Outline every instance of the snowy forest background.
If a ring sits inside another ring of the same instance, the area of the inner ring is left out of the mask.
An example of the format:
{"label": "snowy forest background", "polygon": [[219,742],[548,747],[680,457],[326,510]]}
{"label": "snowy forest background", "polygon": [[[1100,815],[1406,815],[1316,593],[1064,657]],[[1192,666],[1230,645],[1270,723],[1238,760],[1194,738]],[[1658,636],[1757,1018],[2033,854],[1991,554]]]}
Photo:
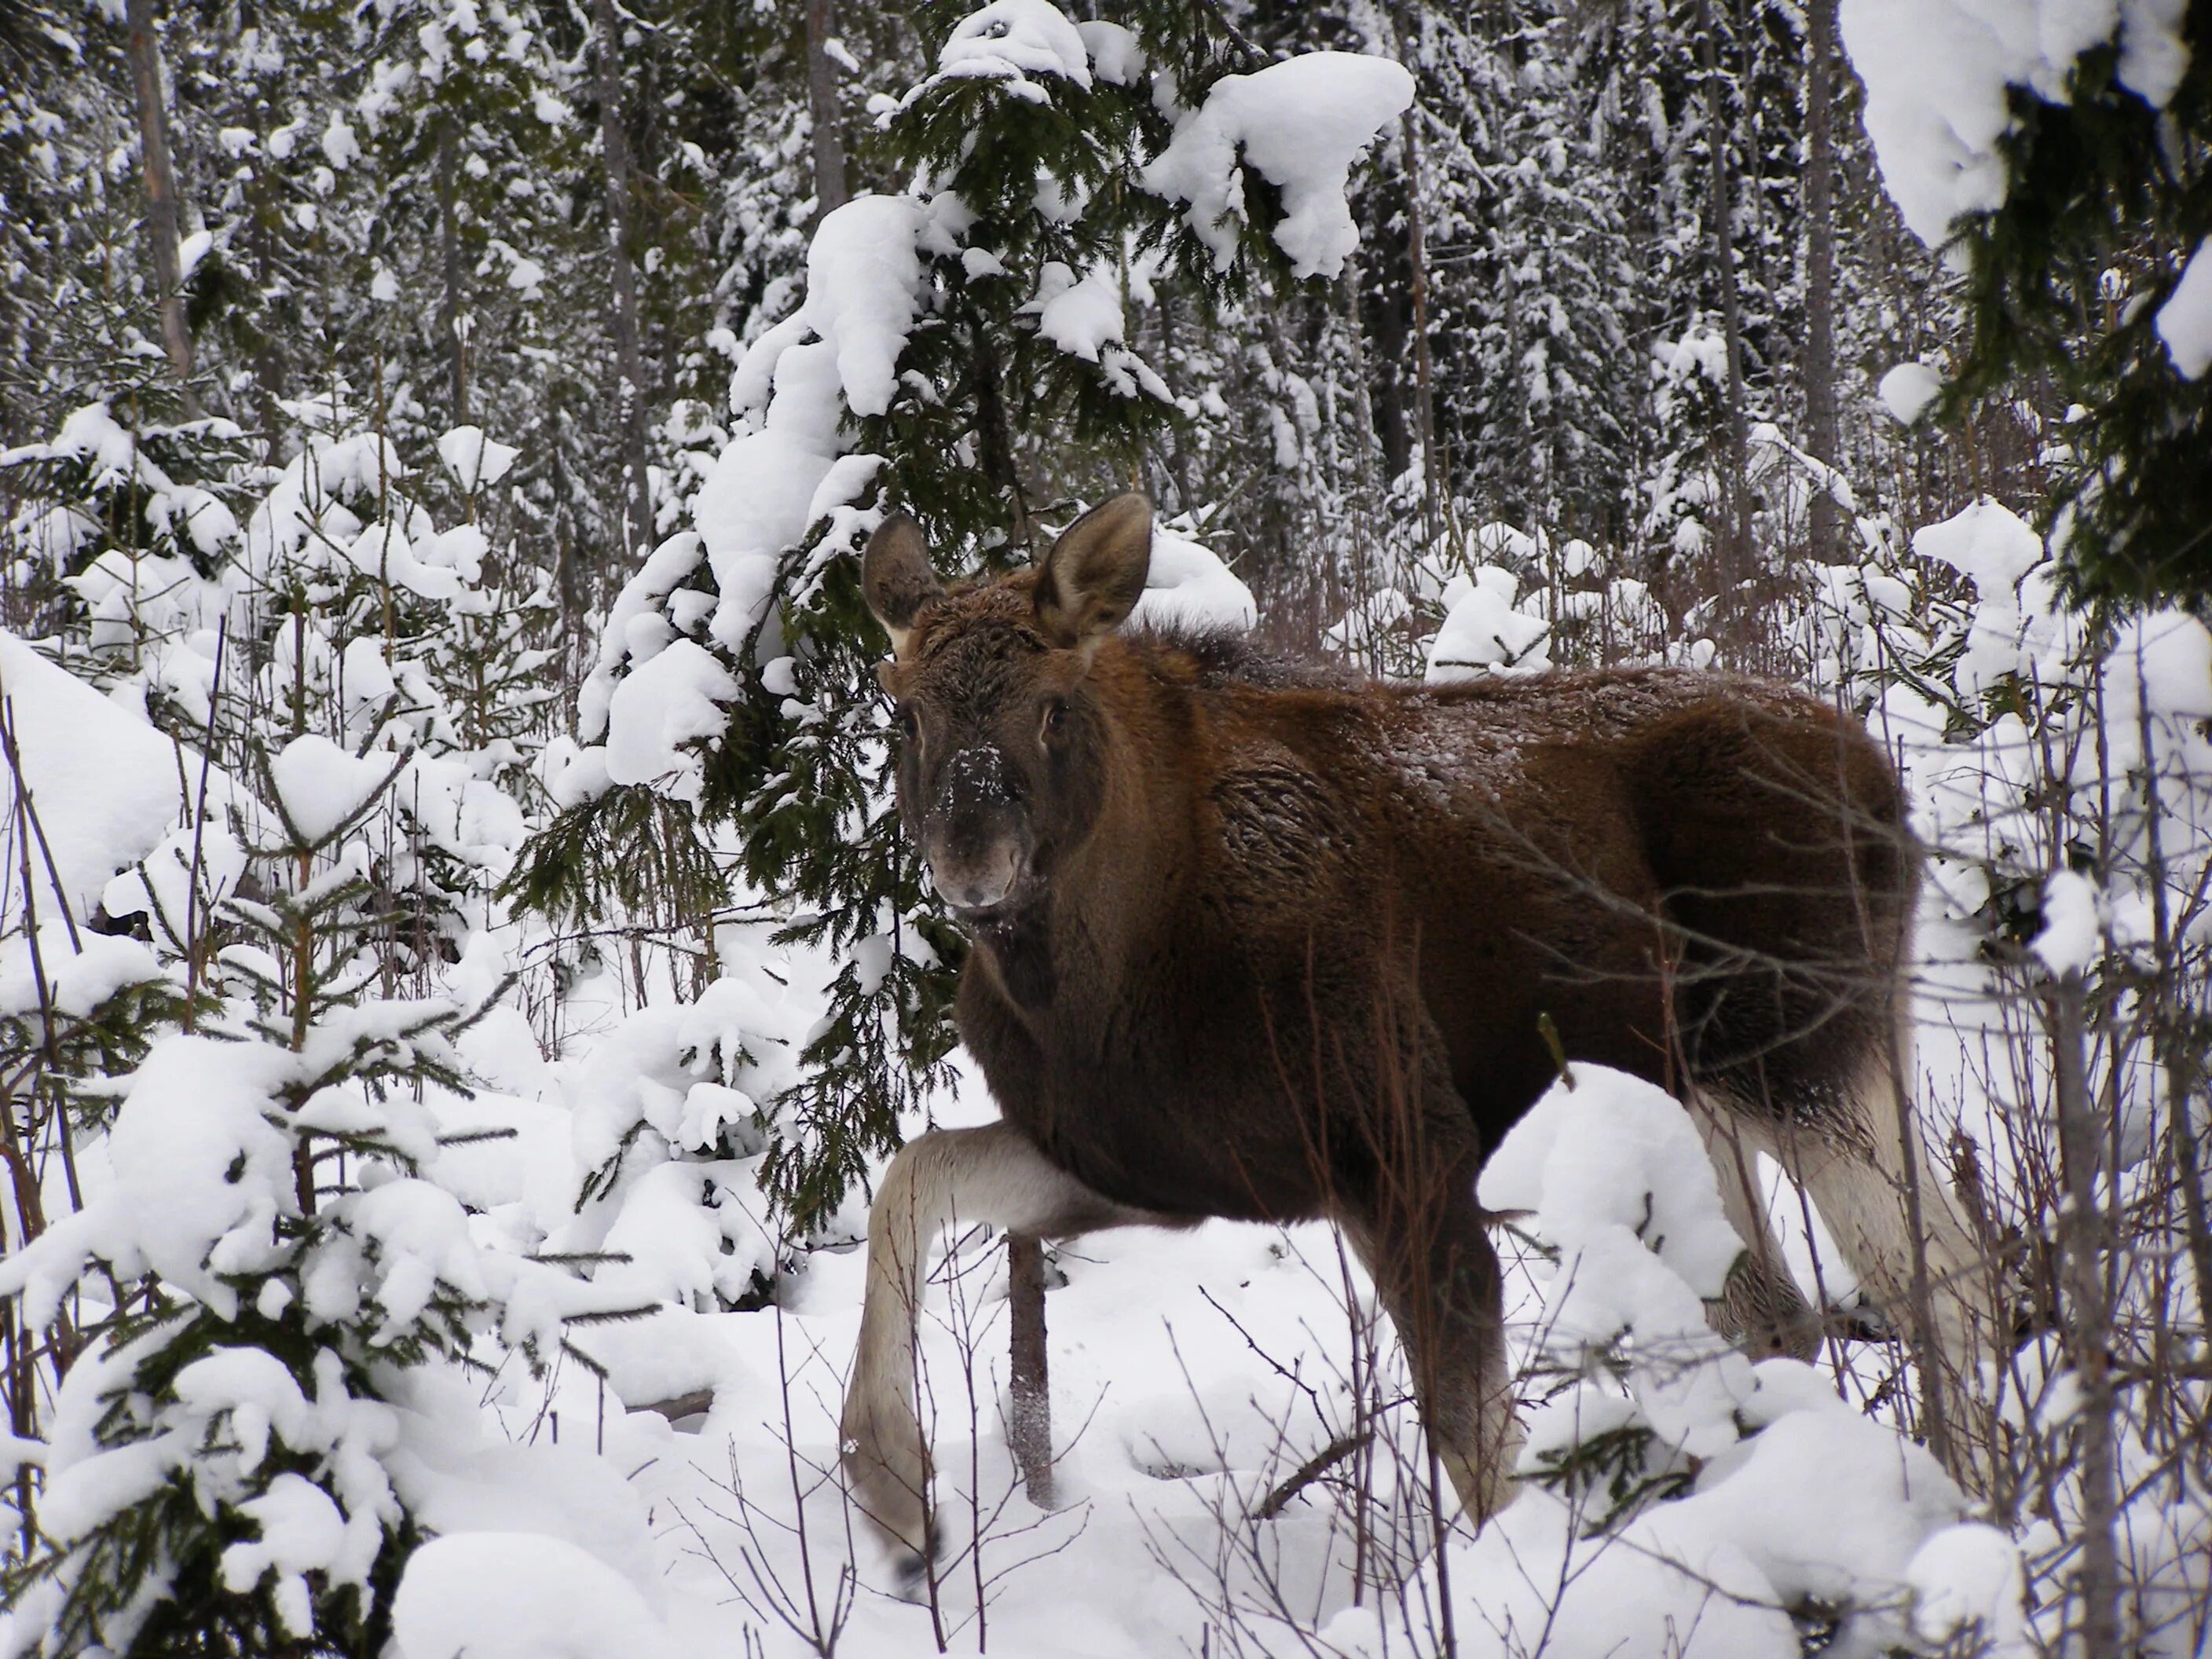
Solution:
{"label": "snowy forest background", "polygon": [[[2212,1015],[2212,9],[2201,0],[1677,0],[906,5],[518,0],[0,0],[0,1391],[6,1407],[3,1652],[450,1656],[762,1653],[2198,1654],[2212,1634],[2212,1248],[2202,1164]],[[868,1181],[903,1133],[991,1115],[946,1018],[959,945],[896,836],[855,548],[897,506],[963,570],[1024,561],[1083,507],[1135,484],[1161,512],[1143,618],[1224,621],[1405,679],[1647,660],[1748,668],[1813,685],[1865,717],[1899,756],[1933,858],[1917,965],[1919,1109],[1999,1261],[2018,1340],[1984,1382],[2002,1468],[1978,1506],[1928,1455],[1903,1345],[1853,1302],[1814,1214],[1778,1186],[1793,1268],[1838,1314],[1821,1364],[1749,1363],[1706,1331],[1719,1204],[1687,1119],[1654,1091],[1581,1067],[1500,1152],[1483,1196],[1511,1210],[1528,1495],[1478,1539],[1439,1523],[1388,1322],[1326,1228],[1103,1236],[1049,1255],[1049,1382],[1010,1374],[1006,1252],[970,1237],[933,1284],[922,1352],[945,1558],[905,1589],[842,1497],[836,1410],[856,1328]],[[1048,1462],[1009,1427],[1024,1386],[1050,1408]]]}

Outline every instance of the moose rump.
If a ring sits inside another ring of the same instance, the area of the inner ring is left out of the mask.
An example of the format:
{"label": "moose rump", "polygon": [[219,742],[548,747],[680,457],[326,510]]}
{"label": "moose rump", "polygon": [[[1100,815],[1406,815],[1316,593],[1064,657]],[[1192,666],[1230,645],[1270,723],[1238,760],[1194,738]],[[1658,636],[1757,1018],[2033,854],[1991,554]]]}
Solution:
{"label": "moose rump", "polygon": [[[1753,1345],[1806,1352],[1816,1329],[1765,1232],[1754,1155],[1769,1152],[1811,1190],[1861,1280],[1902,1316],[1914,1235],[1906,1220],[1923,1158],[1895,1108],[1899,968],[1917,879],[1893,769],[1863,730],[1804,695],[1743,678],[1666,669],[1553,673],[1437,690],[1401,688],[1279,663],[1232,637],[1118,632],[1144,586],[1152,513],[1131,495],[1079,519],[1033,570],[951,590],[938,582],[913,521],[894,517],[869,544],[863,585],[895,650],[879,673],[896,709],[901,819],[973,947],[958,988],[957,1024],[1004,1116],[991,1127],[921,1136],[894,1160],[872,1207],[866,1304],[843,1417],[844,1465],[861,1509],[917,1559],[931,1548],[927,1450],[915,1402],[914,1326],[927,1250],[954,1217],[1051,1237],[1122,1224],[1331,1218],[1360,1254],[1407,1352],[1425,1427],[1461,1499],[1477,1524],[1509,1499],[1516,1433],[1503,1340],[1499,1271],[1474,1195],[1482,1159],[1572,1059],[1610,1065],[1673,1087],[1705,1129],[1731,1218],[1751,1247],[1717,1318]],[[1920,1217],[1943,1284],[1962,1283],[1971,1252],[1948,1197],[1929,1184]],[[1954,1364],[1974,1337],[1969,1302],[1955,1290],[1936,1310]]]}

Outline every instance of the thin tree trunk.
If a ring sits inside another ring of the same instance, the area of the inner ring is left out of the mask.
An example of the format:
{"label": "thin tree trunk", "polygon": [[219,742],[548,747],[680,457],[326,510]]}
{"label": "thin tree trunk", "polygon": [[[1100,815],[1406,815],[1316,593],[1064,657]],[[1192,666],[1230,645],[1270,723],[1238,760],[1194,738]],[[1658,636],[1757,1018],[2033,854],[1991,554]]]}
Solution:
{"label": "thin tree trunk", "polygon": [[1425,527],[1432,542],[1440,530],[1440,498],[1443,483],[1444,459],[1439,454],[1431,349],[1424,221],[1420,204],[1419,151],[1415,112],[1409,109],[1401,119],[1407,170],[1408,250],[1417,384],[1416,422],[1423,454]]}
{"label": "thin tree trunk", "polygon": [[180,218],[170,141],[165,86],[151,0],[126,0],[127,56],[134,83],[148,202],[148,227],[165,350],[190,410],[197,416],[198,407],[189,383],[193,367],[193,349],[185,310],[179,247]]}
{"label": "thin tree trunk", "polygon": [[982,325],[979,319],[971,337],[971,359],[975,392],[975,433],[980,468],[984,477],[1005,493],[1010,514],[1009,539],[1005,556],[1013,559],[1034,556],[1036,527],[1028,510],[1000,376],[1000,359],[984,338]]}
{"label": "thin tree trunk", "polygon": [[598,38],[597,77],[609,205],[612,277],[612,322],[619,385],[617,413],[624,476],[626,554],[633,558],[650,544],[652,535],[640,307],[632,258],[636,236],[635,178],[621,105],[620,32],[613,0],[593,0],[592,11]]}
{"label": "thin tree trunk", "polygon": [[2072,1584],[2079,1606],[2080,1651],[2088,1659],[2119,1659],[2120,1585],[2114,1537],[2118,1486],[2114,1432],[2115,1398],[2110,1370],[2111,1315],[2104,1276],[2108,1243],[2102,1187],[2104,1128],[2087,1083],[2086,996],[2078,974],[2068,973],[2049,993],[2057,1124],[2066,1204],[2057,1221],[2065,1296],[2065,1332],[2081,1401],[2074,1419],[2081,1491],[2079,1555]]}
{"label": "thin tree trunk", "polygon": [[1053,1503],[1053,1462],[1042,1242],[1031,1236],[1013,1233],[1008,1237],[1010,1316],[1012,1331],[1009,1439],[1030,1499],[1042,1509]]}
{"label": "thin tree trunk", "polygon": [[[1806,447],[1816,459],[1833,468],[1839,454],[1836,392],[1833,305],[1835,260],[1833,105],[1832,57],[1836,31],[1837,0],[1810,0],[1808,13],[1807,128],[1808,143],[1804,201],[1808,227],[1805,350],[1802,369],[1805,388]],[[1823,563],[1832,561],[1838,506],[1824,488],[1813,496],[1808,526],[1810,556]]]}
{"label": "thin tree trunk", "polygon": [[437,134],[437,185],[443,289],[439,326],[447,350],[452,413],[450,424],[464,424],[468,419],[468,387],[464,301],[465,279],[458,223],[458,174],[459,164],[454,118],[448,112],[441,112]]}
{"label": "thin tree trunk", "polygon": [[[1192,483],[1188,444],[1182,432],[1174,430],[1169,436],[1172,446],[1166,457],[1166,471],[1176,487],[1176,511],[1194,512],[1198,505]],[[1161,350],[1160,368],[1173,380],[1177,361],[1176,318],[1172,285],[1163,285],[1157,289]]]}
{"label": "thin tree trunk", "polygon": [[817,222],[850,198],[836,91],[836,66],[826,49],[834,32],[834,0],[808,0],[807,16],[808,81]]}
{"label": "thin tree trunk", "polygon": [[1711,180],[1711,206],[1728,370],[1724,498],[1732,507],[1723,562],[1723,575],[1731,586],[1750,575],[1752,546],[1750,498],[1746,484],[1747,444],[1741,321],[1737,300],[1732,204],[1725,146],[1726,123],[1718,62],[1716,30],[1710,0],[1698,0],[1701,59],[1705,72]]}
{"label": "thin tree trunk", "polygon": [[[1425,531],[1432,543],[1442,528],[1440,506],[1448,462],[1439,453],[1429,322],[1429,296],[1419,130],[1419,98],[1401,116],[1407,194],[1409,278],[1416,376],[1415,428],[1422,449]],[[1409,27],[1404,8],[1396,20],[1402,55],[1419,64],[1422,54],[1412,49],[1421,27],[1418,12]]]}

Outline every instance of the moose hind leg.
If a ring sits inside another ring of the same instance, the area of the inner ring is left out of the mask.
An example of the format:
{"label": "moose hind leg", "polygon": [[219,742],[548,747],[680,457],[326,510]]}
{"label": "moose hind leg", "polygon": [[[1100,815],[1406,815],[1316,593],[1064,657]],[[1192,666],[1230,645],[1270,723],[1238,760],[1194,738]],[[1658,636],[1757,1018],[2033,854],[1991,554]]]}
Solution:
{"label": "moose hind leg", "polygon": [[1934,1162],[1908,1109],[1900,1122],[1899,1097],[1886,1059],[1873,1059],[1863,1067],[1852,1091],[1850,1137],[1784,1136],[1778,1147],[1784,1167],[1809,1194],[1851,1268],[1916,1353],[1922,1372],[1923,1432],[1945,1456],[1953,1474],[1975,1496],[1994,1496],[1993,1425],[1979,1385],[1982,1364],[1996,1356],[1995,1285],[1990,1261],[1942,1170]]}
{"label": "moose hind leg", "polygon": [[1807,1303],[1790,1273],[1770,1218],[1757,1160],[1762,1152],[1775,1155],[1768,1127],[1738,1109],[1717,1089],[1694,1089],[1689,1108],[1717,1176],[1724,1216],[1746,1248],[1729,1274],[1720,1298],[1706,1304],[1714,1330],[1758,1358],[1784,1356],[1809,1361],[1818,1353],[1821,1333],[1820,1315]]}
{"label": "moose hind leg", "polygon": [[1408,1359],[1420,1413],[1432,1448],[1469,1518],[1478,1528],[1518,1494],[1513,1475],[1522,1439],[1504,1341],[1501,1269],[1474,1197],[1476,1162],[1470,1158],[1437,1159],[1438,1165],[1362,1205],[1345,1206],[1338,1218],[1373,1279]]}
{"label": "moose hind leg", "polygon": [[1125,1224],[1175,1224],[1166,1219],[1105,1200],[1048,1162],[1020,1132],[1002,1122],[972,1128],[930,1132],[908,1143],[890,1162],[871,1210],[866,1281],[859,1345],[843,1403],[840,1437],[842,1464],[855,1505],[902,1553],[902,1566],[918,1572],[935,1550],[929,1499],[931,1462],[916,1397],[916,1327],[930,1256],[944,1228],[950,1223],[980,1224],[1046,1237],[1062,1237]]}

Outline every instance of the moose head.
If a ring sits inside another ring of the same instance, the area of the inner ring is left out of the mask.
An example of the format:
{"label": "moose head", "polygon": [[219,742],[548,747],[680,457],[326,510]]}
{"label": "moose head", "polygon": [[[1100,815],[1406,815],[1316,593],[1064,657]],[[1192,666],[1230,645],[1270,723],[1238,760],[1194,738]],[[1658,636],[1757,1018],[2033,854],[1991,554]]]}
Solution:
{"label": "moose head", "polygon": [[865,599],[891,639],[895,657],[878,670],[902,738],[896,784],[902,823],[926,860],[933,884],[964,927],[984,931],[1012,922],[1046,890],[1056,868],[1090,836],[1103,799],[1110,734],[1103,712],[1086,684],[1099,643],[1130,615],[1144,587],[1149,566],[1152,507],[1141,494],[1121,495],[1088,512],[1060,535],[1033,570],[949,590],[935,576],[919,526],[904,514],[892,516],[871,538],[862,562]]}

